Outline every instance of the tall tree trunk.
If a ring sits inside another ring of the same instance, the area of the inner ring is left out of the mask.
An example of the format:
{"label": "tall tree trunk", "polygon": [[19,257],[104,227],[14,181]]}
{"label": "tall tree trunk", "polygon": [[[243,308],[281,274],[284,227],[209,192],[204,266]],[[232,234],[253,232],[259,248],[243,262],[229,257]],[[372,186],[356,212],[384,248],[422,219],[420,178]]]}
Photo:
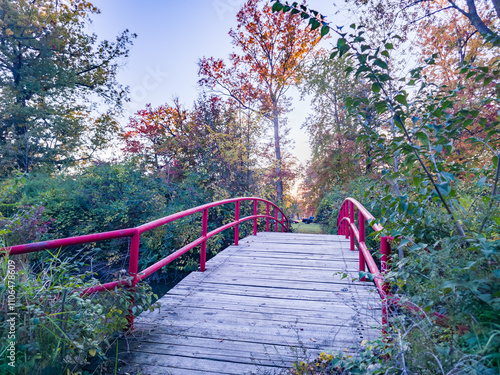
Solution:
{"label": "tall tree trunk", "polygon": [[[461,8],[456,4],[454,0],[448,0],[452,7],[457,10],[470,20],[473,26],[478,30],[480,34],[493,35],[493,31],[489,28],[485,24],[477,12],[476,6],[475,4],[475,0],[466,0],[467,5],[468,9],[468,12]],[[491,0],[494,6],[496,11],[498,7],[498,0]]]}
{"label": "tall tree trunk", "polygon": [[278,203],[282,202],[283,194],[283,188],[281,170],[282,166],[282,162],[280,146],[279,125],[279,113],[277,103],[273,103],[273,116],[274,134],[275,142],[276,164],[277,162],[276,169],[276,198]]}
{"label": "tall tree trunk", "polygon": [[493,5],[496,12],[498,18],[500,18],[500,1],[498,0],[492,0]]}

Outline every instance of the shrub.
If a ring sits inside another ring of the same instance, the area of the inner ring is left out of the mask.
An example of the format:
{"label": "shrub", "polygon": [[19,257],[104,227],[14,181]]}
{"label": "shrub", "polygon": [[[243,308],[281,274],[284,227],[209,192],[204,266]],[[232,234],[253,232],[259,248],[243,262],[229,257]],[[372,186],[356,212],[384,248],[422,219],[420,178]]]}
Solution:
{"label": "shrub", "polygon": [[[0,373],[26,374],[77,373],[87,362],[88,356],[104,356],[105,346],[109,346],[109,340],[115,332],[123,330],[127,324],[126,318],[131,299],[135,299],[134,313],[137,314],[146,309],[152,309],[151,300],[153,295],[149,286],[144,283],[138,284],[135,293],[123,288],[82,297],[79,292],[85,289],[100,284],[90,273],[78,274],[78,270],[71,259],[61,260],[57,254],[52,254],[43,270],[36,274],[13,257],[3,254],[0,261],[0,356],[9,360],[0,363]],[[15,342],[15,352],[10,352],[13,348],[11,342]]]}

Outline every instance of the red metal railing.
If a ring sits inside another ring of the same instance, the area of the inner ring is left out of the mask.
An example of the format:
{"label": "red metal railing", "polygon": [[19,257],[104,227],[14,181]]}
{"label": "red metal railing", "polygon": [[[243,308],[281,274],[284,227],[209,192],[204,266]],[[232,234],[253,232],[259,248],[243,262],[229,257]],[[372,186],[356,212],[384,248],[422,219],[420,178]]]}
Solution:
{"label": "red metal railing", "polygon": [[[365,243],[365,221],[367,220],[376,232],[381,232],[383,228],[380,224],[376,223],[375,219],[362,204],[355,199],[351,198],[346,198],[341,207],[338,218],[338,233],[345,236],[350,239],[350,250],[355,251],[355,239],[357,240],[359,251],[359,270],[365,273],[365,263],[368,265],[369,271],[373,276],[373,280],[379,292],[382,302],[382,318],[383,332],[386,333],[386,329],[388,322],[389,306],[399,306],[418,314],[422,314],[423,310],[419,306],[406,302],[394,297],[389,291],[389,284],[383,281],[383,277],[389,270],[391,247],[390,242],[393,238],[389,236],[383,236],[380,238],[381,244],[381,272],[378,268]],[[447,320],[446,316],[437,312],[433,312],[433,316],[437,319],[440,324],[446,324]],[[358,228],[355,221],[355,209],[358,209]],[[365,276],[359,280],[366,281]]]}
{"label": "red metal railing", "polygon": [[[126,237],[131,237],[129,264],[129,279],[114,281],[84,290],[80,294],[86,295],[125,286],[132,288],[139,282],[197,246],[201,244],[200,257],[200,272],[205,271],[206,253],[206,243],[209,238],[231,227],[235,227],[234,240],[235,245],[238,245],[239,235],[239,224],[249,220],[253,220],[253,234],[257,235],[257,223],[259,218],[266,218],[266,231],[269,231],[270,220],[275,220],[275,231],[277,231],[280,223],[282,232],[289,231],[289,220],[280,208],[270,201],[255,197],[240,197],[213,202],[164,217],[137,227],[107,232],[26,244],[18,245],[0,249],[0,251],[8,251],[11,255],[27,253],[68,246]],[[138,270],[140,237],[142,233],[156,228],[179,219],[195,214],[202,211],[202,225],[200,237],[152,265],[141,271]],[[208,232],[208,209],[230,203],[235,203],[235,220],[218,228]],[[241,201],[253,201],[253,215],[240,218],[240,205]],[[258,214],[258,205],[260,201],[266,204],[266,214]],[[130,311],[129,319],[129,329],[133,329],[133,316]],[[274,216],[270,215],[270,207],[274,207]]]}
{"label": "red metal railing", "polygon": [[[365,223],[368,222],[376,232],[382,231],[383,227],[377,223],[375,219],[364,206],[355,199],[351,198],[346,198],[341,207],[338,218],[338,231],[339,235],[345,235],[346,238],[350,238],[350,250],[355,251],[355,239],[357,240],[359,251],[359,270],[365,273],[365,263],[368,265],[369,271],[373,276],[373,280],[379,292],[382,302],[382,323],[384,331],[388,323],[388,299],[391,297],[389,293],[389,284],[383,281],[383,276],[389,269],[389,259],[391,251],[391,247],[390,242],[393,237],[385,236],[381,236],[381,273],[379,270],[372,256],[368,250],[365,241]],[[358,210],[358,222],[359,230],[356,225],[355,214],[355,209]],[[359,280],[366,281],[366,277],[364,276]]]}

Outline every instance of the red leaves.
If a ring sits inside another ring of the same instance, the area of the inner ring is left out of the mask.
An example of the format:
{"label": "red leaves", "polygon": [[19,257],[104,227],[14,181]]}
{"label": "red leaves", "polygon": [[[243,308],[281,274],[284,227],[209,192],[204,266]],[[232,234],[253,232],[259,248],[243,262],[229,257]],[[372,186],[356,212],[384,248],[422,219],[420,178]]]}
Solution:
{"label": "red leaves", "polygon": [[260,0],[248,0],[237,15],[238,26],[236,30],[232,29],[229,33],[233,40],[232,44],[242,52],[229,55],[231,66],[227,67],[221,59],[203,58],[199,63],[200,84],[212,89],[217,88],[243,105],[257,109],[250,104],[256,101],[260,102],[260,110],[269,115],[272,108],[277,106],[287,88],[295,83],[298,67],[309,53],[320,40],[319,32],[311,32],[306,22],[299,18],[281,12],[273,13],[271,7],[267,4],[260,8]]}
{"label": "red leaves", "polygon": [[122,137],[126,144],[122,151],[128,154],[137,154],[142,156],[149,160],[154,160],[155,168],[160,168],[160,158],[164,158],[168,156],[169,139],[177,136],[182,129],[186,121],[187,116],[187,112],[181,108],[179,102],[175,99],[174,106],[164,105],[154,109],[148,104],[145,109],[138,111],[129,121],[129,130],[123,133]]}

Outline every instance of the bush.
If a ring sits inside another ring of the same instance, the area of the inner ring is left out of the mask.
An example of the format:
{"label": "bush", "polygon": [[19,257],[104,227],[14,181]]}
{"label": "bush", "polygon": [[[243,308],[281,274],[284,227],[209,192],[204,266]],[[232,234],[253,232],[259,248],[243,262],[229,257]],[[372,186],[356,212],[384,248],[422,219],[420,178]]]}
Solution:
{"label": "bush", "polygon": [[135,315],[146,309],[152,309],[151,300],[153,295],[149,286],[144,283],[138,284],[135,292],[122,288],[103,293],[81,296],[79,291],[100,284],[90,273],[78,274],[78,270],[71,259],[61,260],[57,254],[52,254],[43,270],[35,274],[30,269],[28,265],[22,265],[18,259],[2,254],[0,266],[0,349],[1,358],[9,358],[9,362],[1,362],[0,373],[27,374],[46,374],[77,373],[88,361],[88,357],[104,356],[105,349],[114,333],[123,330],[127,324],[126,318],[131,299],[135,299]]}
{"label": "bush", "polygon": [[[44,235],[43,239],[53,239],[134,227],[165,216],[212,201],[213,197],[210,191],[204,190],[203,186],[196,175],[187,175],[182,181],[166,184],[162,179],[143,173],[132,164],[116,164],[102,163],[86,168],[73,175],[46,176],[40,175],[27,176],[25,183],[10,200],[16,200],[27,206],[37,207],[41,205],[44,209],[44,220],[51,221],[49,231]],[[143,269],[197,238],[201,235],[201,213],[141,234],[139,269]],[[64,249],[65,254],[81,253],[81,257],[76,260],[83,264],[93,260],[93,270],[97,270],[102,281],[124,268],[129,252],[130,239],[118,239],[109,241]],[[190,252],[163,270],[163,276],[168,269],[183,272],[197,269],[200,253]],[[209,230],[222,225],[234,217],[234,207],[227,206],[210,210]],[[209,255],[213,255],[232,242],[230,231],[226,231],[211,239],[208,247]],[[152,278],[158,278],[160,274],[155,274]],[[27,242],[19,239],[17,243]]]}

